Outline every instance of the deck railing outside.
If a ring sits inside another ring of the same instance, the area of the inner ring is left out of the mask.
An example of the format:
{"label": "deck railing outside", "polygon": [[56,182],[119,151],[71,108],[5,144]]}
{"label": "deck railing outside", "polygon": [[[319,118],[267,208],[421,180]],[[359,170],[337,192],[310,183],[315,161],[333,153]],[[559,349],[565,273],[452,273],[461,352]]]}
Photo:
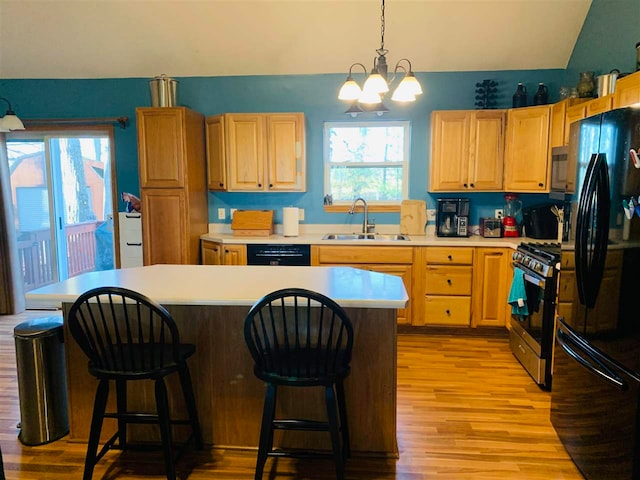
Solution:
{"label": "deck railing outside", "polygon": [[[50,229],[18,233],[18,257],[24,280],[24,288],[25,292],[54,282],[54,275],[55,267],[53,263],[51,236]],[[95,231],[101,220],[65,226],[65,231],[67,254],[68,277],[73,277],[83,273],[95,270],[96,248]]]}

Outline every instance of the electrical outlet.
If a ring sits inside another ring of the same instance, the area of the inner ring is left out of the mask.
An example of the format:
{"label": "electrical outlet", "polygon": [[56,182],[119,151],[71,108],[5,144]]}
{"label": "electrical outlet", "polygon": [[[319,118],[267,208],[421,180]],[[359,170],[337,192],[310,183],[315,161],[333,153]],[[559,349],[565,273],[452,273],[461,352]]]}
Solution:
{"label": "electrical outlet", "polygon": [[299,221],[304,221],[305,217],[305,212],[303,208],[299,208]]}
{"label": "electrical outlet", "polygon": [[494,217],[500,219],[502,219],[503,215],[503,210],[501,209],[495,209],[494,213]]}
{"label": "electrical outlet", "polygon": [[230,210],[230,218],[233,218],[233,216],[235,212],[238,209],[232,208]]}
{"label": "electrical outlet", "polygon": [[436,219],[436,210],[434,209],[427,209],[427,221],[435,221]]}
{"label": "electrical outlet", "polygon": [[218,218],[219,220],[223,220],[227,217],[226,216],[225,208],[218,208]]}

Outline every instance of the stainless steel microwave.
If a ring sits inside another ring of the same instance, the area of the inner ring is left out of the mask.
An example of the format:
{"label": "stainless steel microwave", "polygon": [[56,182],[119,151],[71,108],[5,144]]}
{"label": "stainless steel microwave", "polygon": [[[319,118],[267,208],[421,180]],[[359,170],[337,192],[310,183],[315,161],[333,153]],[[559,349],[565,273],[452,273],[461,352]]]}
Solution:
{"label": "stainless steel microwave", "polygon": [[565,192],[567,185],[567,173],[569,147],[565,146],[561,146],[557,147],[553,147],[551,151],[551,192]]}

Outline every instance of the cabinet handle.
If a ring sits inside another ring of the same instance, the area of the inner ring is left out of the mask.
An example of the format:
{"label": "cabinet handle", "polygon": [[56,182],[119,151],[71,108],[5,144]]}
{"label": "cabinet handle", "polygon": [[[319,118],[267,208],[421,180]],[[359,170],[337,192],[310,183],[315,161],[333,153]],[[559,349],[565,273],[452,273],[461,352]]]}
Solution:
{"label": "cabinet handle", "polygon": [[224,184],[222,183],[219,184],[220,187],[224,187]]}
{"label": "cabinet handle", "polygon": [[447,279],[447,282],[450,286],[452,283],[451,279]]}
{"label": "cabinet handle", "polygon": [[452,260],[452,256],[450,255],[448,255],[448,258],[451,262]]}
{"label": "cabinet handle", "polygon": [[448,308],[446,311],[446,314],[450,316],[450,311]]}
{"label": "cabinet handle", "polygon": [[540,187],[544,187],[544,184],[543,183],[539,183],[538,186]]}
{"label": "cabinet handle", "polygon": [[475,188],[475,186],[472,182],[470,185],[471,188]]}
{"label": "cabinet handle", "polygon": [[142,243],[134,243],[126,242],[126,245],[129,246],[142,246]]}
{"label": "cabinet handle", "polygon": [[269,184],[269,188],[273,188],[273,184]]}
{"label": "cabinet handle", "polygon": [[259,182],[257,186],[259,187],[262,187],[262,184],[260,183]]}
{"label": "cabinet handle", "polygon": [[468,184],[466,183],[465,183],[462,185],[466,188],[468,188]]}

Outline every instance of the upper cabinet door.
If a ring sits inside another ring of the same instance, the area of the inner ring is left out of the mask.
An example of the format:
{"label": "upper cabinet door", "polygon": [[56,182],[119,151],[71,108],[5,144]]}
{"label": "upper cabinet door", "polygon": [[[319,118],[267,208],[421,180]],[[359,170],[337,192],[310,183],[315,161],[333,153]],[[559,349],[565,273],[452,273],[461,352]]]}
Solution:
{"label": "upper cabinet door", "polygon": [[506,114],[504,110],[486,111],[474,112],[471,124],[471,161],[469,167],[468,183],[470,188],[477,191],[501,191],[503,186],[505,123]]}
{"label": "upper cabinet door", "polygon": [[433,111],[431,118],[431,129],[432,133],[431,144],[430,175],[430,191],[455,191],[466,190],[468,186],[467,182],[469,161],[470,115],[468,111]]}
{"label": "upper cabinet door", "polygon": [[229,114],[225,116],[227,133],[228,177],[228,191],[265,191],[264,163],[265,153],[264,147],[265,127],[264,115],[256,114]]}
{"label": "upper cabinet door", "polygon": [[179,188],[185,186],[185,146],[184,142],[185,120],[185,107],[168,108],[140,108],[136,109],[138,142],[140,188]]}
{"label": "upper cabinet door", "polygon": [[206,140],[207,172],[207,185],[209,190],[221,190],[223,191],[227,189],[226,174],[226,159],[224,135],[225,135],[224,122],[224,118],[221,114],[217,116],[207,117],[206,122]]}
{"label": "upper cabinet door", "polygon": [[432,142],[431,157],[430,191],[497,191],[502,190],[504,157],[503,153],[505,114],[505,110],[491,110],[463,111],[433,111],[431,119]]}
{"label": "upper cabinet door", "polygon": [[640,103],[640,71],[626,76],[616,81],[613,103],[613,108],[620,108],[638,103]]}
{"label": "upper cabinet door", "polygon": [[540,106],[512,109],[508,110],[505,167],[505,191],[522,192],[549,192],[549,187],[550,163],[548,155],[549,129],[550,125],[551,105]]}
{"label": "upper cabinet door", "polygon": [[305,191],[304,150],[305,141],[304,136],[304,114],[271,114],[266,116],[267,122],[267,133],[268,169],[269,173],[267,189],[273,191]]}

